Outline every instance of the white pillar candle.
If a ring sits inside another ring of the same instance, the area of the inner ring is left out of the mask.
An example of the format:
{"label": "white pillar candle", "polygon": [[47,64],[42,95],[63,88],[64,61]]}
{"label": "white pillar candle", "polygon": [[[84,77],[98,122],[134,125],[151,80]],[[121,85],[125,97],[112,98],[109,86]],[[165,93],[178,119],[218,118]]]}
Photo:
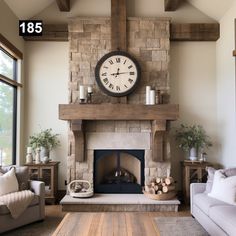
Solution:
{"label": "white pillar candle", "polygon": [[85,89],[83,85],[80,85],[79,88],[79,93],[80,91],[79,98],[81,99],[85,99]]}
{"label": "white pillar candle", "polygon": [[87,91],[89,92],[87,93],[92,93],[93,91],[92,90],[92,86],[88,86]]}
{"label": "white pillar candle", "polygon": [[31,154],[32,152],[32,147],[27,147],[27,154]]}
{"label": "white pillar candle", "polygon": [[155,90],[150,90],[150,105],[155,105]]}
{"label": "white pillar candle", "polygon": [[149,105],[150,103],[150,94],[151,86],[146,86],[146,105]]}

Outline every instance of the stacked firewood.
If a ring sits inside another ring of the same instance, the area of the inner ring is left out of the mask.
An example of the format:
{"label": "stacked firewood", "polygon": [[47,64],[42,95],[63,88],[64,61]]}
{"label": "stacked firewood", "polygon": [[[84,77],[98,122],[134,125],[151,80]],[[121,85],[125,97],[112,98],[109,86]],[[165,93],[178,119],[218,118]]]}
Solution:
{"label": "stacked firewood", "polygon": [[149,193],[150,194],[164,194],[169,192],[175,190],[174,179],[171,177],[158,177],[155,179],[151,180],[150,184],[146,185],[144,188],[145,192]]}

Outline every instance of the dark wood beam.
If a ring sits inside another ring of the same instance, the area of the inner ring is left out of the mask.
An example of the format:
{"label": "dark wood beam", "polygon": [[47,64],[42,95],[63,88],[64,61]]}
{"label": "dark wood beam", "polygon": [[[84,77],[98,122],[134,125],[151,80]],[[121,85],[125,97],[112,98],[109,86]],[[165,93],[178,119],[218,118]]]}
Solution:
{"label": "dark wood beam", "polygon": [[[172,23],[170,29],[170,40],[173,41],[217,41],[220,36],[219,25],[218,23],[208,24],[204,24],[200,23],[190,24]],[[43,34],[42,36],[34,37],[24,37],[25,40],[30,41],[68,41],[68,25],[58,25],[54,24],[56,25],[44,25]]]}
{"label": "dark wood beam", "polygon": [[58,6],[60,10],[60,11],[65,12],[69,12],[70,10],[70,0],[56,0]]}
{"label": "dark wood beam", "polygon": [[25,37],[23,38],[27,41],[68,41],[68,25],[66,24],[57,25],[57,24],[52,25],[48,24],[50,25],[43,25],[43,32],[42,36],[35,36]]}
{"label": "dark wood beam", "polygon": [[165,3],[165,11],[176,11],[180,4],[182,0],[165,0],[164,5]]}
{"label": "dark wood beam", "polygon": [[233,51],[233,56],[235,56],[236,58],[236,50]]}
{"label": "dark wood beam", "polygon": [[111,44],[112,50],[116,50],[118,49],[123,50],[125,51],[127,46],[126,41],[126,0],[111,0]]}
{"label": "dark wood beam", "polygon": [[173,41],[216,41],[219,39],[220,35],[220,25],[217,23],[193,23],[187,24],[189,23],[183,24],[178,24],[172,23],[170,29],[170,40]]}

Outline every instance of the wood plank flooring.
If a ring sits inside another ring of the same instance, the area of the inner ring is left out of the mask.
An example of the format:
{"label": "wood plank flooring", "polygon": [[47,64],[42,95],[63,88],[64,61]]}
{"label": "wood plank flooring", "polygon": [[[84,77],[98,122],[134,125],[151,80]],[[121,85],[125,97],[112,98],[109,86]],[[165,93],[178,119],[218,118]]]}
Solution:
{"label": "wood plank flooring", "polygon": [[117,212],[83,213],[76,212],[68,213],[57,228],[53,235],[54,236],[106,236],[158,236],[159,234],[158,228],[155,226],[154,218],[158,216],[190,216],[189,211],[182,211],[180,212]]}

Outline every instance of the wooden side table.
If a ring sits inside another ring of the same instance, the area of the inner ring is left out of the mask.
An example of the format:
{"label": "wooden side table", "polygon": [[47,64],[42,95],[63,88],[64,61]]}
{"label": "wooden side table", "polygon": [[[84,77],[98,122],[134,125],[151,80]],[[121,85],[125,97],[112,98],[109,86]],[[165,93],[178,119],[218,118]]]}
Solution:
{"label": "wooden side table", "polygon": [[60,162],[51,162],[44,164],[45,163],[35,164],[36,163],[29,164],[25,164],[25,166],[28,166],[29,170],[29,175],[31,180],[39,180],[44,182],[45,184],[45,200],[49,200],[51,203],[55,204],[57,194],[58,186],[58,166]]}
{"label": "wooden side table", "polygon": [[196,183],[206,182],[207,178],[207,174],[206,167],[210,166],[214,166],[211,163],[207,162],[198,162],[184,161],[180,163],[182,164],[183,181],[183,188],[184,202],[187,204],[189,204],[190,200],[190,184],[195,182]]}

